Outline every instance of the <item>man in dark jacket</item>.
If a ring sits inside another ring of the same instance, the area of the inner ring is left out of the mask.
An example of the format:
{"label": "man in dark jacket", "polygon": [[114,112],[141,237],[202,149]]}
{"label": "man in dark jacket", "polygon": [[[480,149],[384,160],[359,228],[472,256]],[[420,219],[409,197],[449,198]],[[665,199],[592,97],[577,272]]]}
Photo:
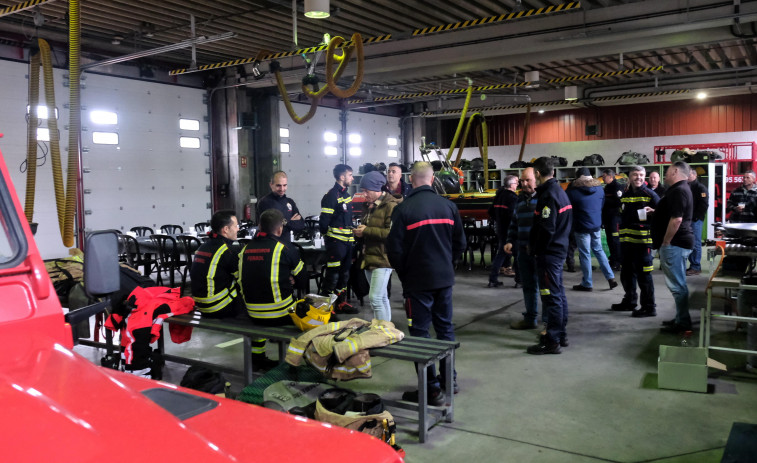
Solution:
{"label": "man in dark jacket", "polygon": [[[631,166],[629,174],[630,185],[621,198],[622,205],[621,226],[620,231],[622,254],[621,282],[624,290],[624,297],[620,303],[612,304],[611,311],[633,311],[631,316],[636,318],[656,316],[656,306],[654,294],[654,286],[652,277],[653,263],[651,228],[651,221],[647,214],[651,213],[657,206],[660,197],[644,183],[645,169],[640,166]],[[639,284],[641,308],[636,311],[637,299],[636,285]]]}
{"label": "man in dark jacket", "polygon": [[576,291],[593,291],[591,252],[596,257],[599,267],[607,280],[611,289],[615,288],[618,284],[602,247],[600,232],[602,207],[604,203],[604,192],[599,181],[591,177],[588,168],[584,167],[577,170],[577,177],[571,184],[567,191],[568,197],[573,207],[573,228],[579,254],[579,262],[583,275],[581,283],[572,287]]}
{"label": "man in dark jacket", "polygon": [[663,196],[667,188],[661,180],[659,172],[655,171],[651,171],[648,176],[648,184],[649,188],[657,194],[660,199]]}
{"label": "man in dark jacket", "polygon": [[525,311],[521,320],[510,322],[510,328],[517,330],[524,330],[537,328],[539,286],[538,281],[538,276],[534,260],[528,253],[528,247],[530,232],[533,225],[534,215],[537,199],[535,190],[536,186],[536,181],[533,167],[528,167],[521,172],[521,192],[517,199],[516,208],[513,214],[504,249],[507,253],[512,252],[518,264],[518,273],[521,279],[524,298]]}
{"label": "man in dark jacket", "polygon": [[411,186],[404,181],[402,170],[399,164],[395,163],[390,163],[387,169],[386,177],[387,181],[384,186],[383,190],[397,197],[403,198],[406,197],[411,189]]}
{"label": "man in dark jacket", "polygon": [[[402,284],[409,329],[411,336],[429,337],[429,327],[432,323],[438,340],[455,340],[454,328],[452,322],[452,288],[455,282],[454,261],[460,257],[466,246],[462,223],[455,203],[435,194],[431,187],[434,178],[431,163],[419,162],[413,166],[411,178],[413,188],[405,200],[393,210],[392,225],[387,240],[387,255]],[[445,403],[446,398],[436,374],[435,365],[430,365],[428,373],[428,403],[437,406]],[[418,401],[418,391],[409,391],[403,394],[403,400]]]}
{"label": "man in dark jacket", "polygon": [[215,213],[211,219],[211,232],[208,239],[195,253],[190,271],[192,295],[197,309],[202,313],[203,318],[232,318],[244,314],[244,304],[239,293],[237,284],[239,247],[233,245],[239,229],[234,211],[222,210]]}
{"label": "man in dark jacket", "polygon": [[288,187],[288,181],[286,173],[282,171],[278,171],[273,174],[269,184],[271,192],[260,199],[258,203],[257,214],[257,223],[260,224],[260,217],[265,210],[274,209],[279,210],[283,216],[285,225],[281,235],[280,240],[289,244],[291,236],[303,230],[305,226],[305,224],[294,201],[286,196],[286,192]]}
{"label": "man in dark jacket", "polygon": [[605,184],[604,190],[605,200],[602,211],[602,222],[605,229],[606,239],[610,254],[609,259],[610,266],[614,270],[619,270],[621,263],[621,254],[619,233],[621,198],[623,192],[623,188],[615,178],[615,171],[612,169],[605,169],[602,173],[602,177]]}
{"label": "man in dark jacket", "polygon": [[703,225],[709,205],[709,196],[707,188],[700,182],[698,182],[696,169],[692,169],[688,181],[691,189],[693,200],[692,231],[694,239],[692,252],[689,256],[689,267],[685,275],[699,275],[701,272],[701,265],[702,233]]}
{"label": "man in dark jacket", "polygon": [[692,324],[689,312],[689,292],[686,281],[686,261],[693,245],[694,238],[691,229],[691,219],[693,211],[693,198],[687,182],[689,177],[690,169],[687,163],[679,161],[672,164],[668,169],[665,175],[665,181],[669,188],[663,198],[659,202],[653,218],[652,235],[653,247],[659,250],[662,271],[665,276],[665,281],[674,298],[676,309],[676,315],[675,319],[663,322],[663,327],[660,331],[679,334],[692,329]]}
{"label": "man in dark jacket", "polygon": [[757,222],[757,187],[755,173],[751,170],[743,173],[743,184],[731,192],[726,204],[726,211],[730,214],[729,221],[733,223],[753,223]]}
{"label": "man in dark jacket", "polygon": [[539,281],[540,293],[544,312],[547,317],[547,333],[540,337],[539,343],[528,348],[527,353],[536,355],[561,353],[561,348],[568,345],[566,330],[568,314],[568,306],[562,279],[563,264],[566,258],[570,233],[572,225],[572,207],[565,192],[554,177],[553,161],[546,157],[540,157],[534,164],[536,179],[540,184],[536,190],[538,199],[536,205],[534,222],[529,237],[529,255],[535,258]]}
{"label": "man in dark jacket", "polygon": [[503,251],[506,243],[507,234],[517,199],[518,178],[512,174],[505,177],[505,183],[497,192],[492,205],[489,209],[489,215],[491,219],[495,221],[498,241],[496,254],[493,260],[489,277],[488,287],[498,287],[504,284],[498,280],[500,267],[504,266],[511,271],[505,274],[508,276],[514,276],[514,273],[510,267],[511,255]]}

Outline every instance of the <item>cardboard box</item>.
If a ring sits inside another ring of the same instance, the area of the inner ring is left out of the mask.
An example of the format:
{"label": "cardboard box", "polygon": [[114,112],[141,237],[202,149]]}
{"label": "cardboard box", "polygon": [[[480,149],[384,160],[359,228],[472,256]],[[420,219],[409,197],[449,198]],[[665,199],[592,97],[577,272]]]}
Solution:
{"label": "cardboard box", "polygon": [[660,345],[658,363],[658,388],[700,392],[707,392],[708,361],[706,348],[668,346]]}

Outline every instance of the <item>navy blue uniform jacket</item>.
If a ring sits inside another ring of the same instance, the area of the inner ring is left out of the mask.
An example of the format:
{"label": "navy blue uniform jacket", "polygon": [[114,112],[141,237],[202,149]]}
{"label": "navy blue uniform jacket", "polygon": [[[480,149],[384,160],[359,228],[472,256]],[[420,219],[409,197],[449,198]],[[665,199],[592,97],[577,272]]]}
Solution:
{"label": "navy blue uniform jacket", "polygon": [[257,214],[257,223],[260,224],[260,215],[265,211],[271,209],[276,209],[280,211],[287,222],[281,235],[280,240],[286,243],[290,243],[290,232],[294,232],[295,235],[304,229],[305,225],[304,220],[298,220],[292,221],[291,217],[296,214],[300,213],[294,201],[285,195],[279,196],[272,192],[260,199],[258,203]]}
{"label": "navy blue uniform jacket", "polygon": [[566,193],[554,178],[551,178],[536,188],[537,202],[534,214],[534,222],[529,237],[529,254],[533,256],[554,256],[564,259],[567,255],[569,240],[572,224],[572,207]]}
{"label": "navy blue uniform jacket", "polygon": [[449,287],[454,285],[454,266],[453,261],[460,257],[466,246],[466,241],[461,220],[456,205],[450,201],[438,195],[428,186],[422,186],[411,190],[407,198],[393,210],[392,225],[387,240],[387,254],[402,283],[404,292],[425,291]]}

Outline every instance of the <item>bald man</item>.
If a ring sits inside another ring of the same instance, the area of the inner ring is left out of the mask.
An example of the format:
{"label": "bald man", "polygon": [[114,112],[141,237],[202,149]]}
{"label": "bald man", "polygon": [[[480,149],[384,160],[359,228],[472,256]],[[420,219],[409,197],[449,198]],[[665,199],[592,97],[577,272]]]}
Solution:
{"label": "bald man", "polygon": [[[405,200],[394,209],[392,216],[392,225],[386,243],[388,257],[402,284],[410,334],[414,336],[429,338],[429,326],[433,324],[437,339],[455,341],[455,335],[452,320],[452,288],[455,282],[454,261],[460,257],[466,245],[461,218],[454,203],[436,194],[431,186],[434,179],[432,165],[426,162],[418,162],[413,166],[411,178],[413,188]],[[435,365],[431,364],[428,373],[428,404],[438,406],[445,404],[446,397],[436,373]],[[403,400],[418,402],[418,390],[404,393]],[[442,362],[442,378],[445,372]]]}
{"label": "bald man", "polygon": [[305,225],[294,200],[286,196],[288,185],[288,181],[287,174],[282,171],[276,171],[272,176],[269,185],[271,192],[259,200],[257,211],[257,223],[260,223],[260,217],[265,210],[274,209],[278,210],[282,213],[284,220],[284,228],[280,238],[281,242],[289,243],[291,235],[299,232],[303,230]]}

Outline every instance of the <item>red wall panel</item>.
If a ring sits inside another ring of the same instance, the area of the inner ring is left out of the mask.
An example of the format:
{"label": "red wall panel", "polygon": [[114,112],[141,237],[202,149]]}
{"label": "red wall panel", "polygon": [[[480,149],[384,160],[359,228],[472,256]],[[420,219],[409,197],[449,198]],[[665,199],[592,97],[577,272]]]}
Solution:
{"label": "red wall panel", "polygon": [[[689,100],[555,111],[551,111],[540,114],[532,112],[527,141],[530,144],[614,139],[748,131],[757,130],[757,95],[738,95],[704,100]],[[496,146],[521,144],[526,114],[514,114],[488,117],[489,145]],[[442,124],[441,146],[449,146],[455,131],[458,120],[444,120]],[[591,124],[598,124],[598,136],[585,136],[585,126]],[[469,137],[468,145],[474,144],[475,137]]]}

